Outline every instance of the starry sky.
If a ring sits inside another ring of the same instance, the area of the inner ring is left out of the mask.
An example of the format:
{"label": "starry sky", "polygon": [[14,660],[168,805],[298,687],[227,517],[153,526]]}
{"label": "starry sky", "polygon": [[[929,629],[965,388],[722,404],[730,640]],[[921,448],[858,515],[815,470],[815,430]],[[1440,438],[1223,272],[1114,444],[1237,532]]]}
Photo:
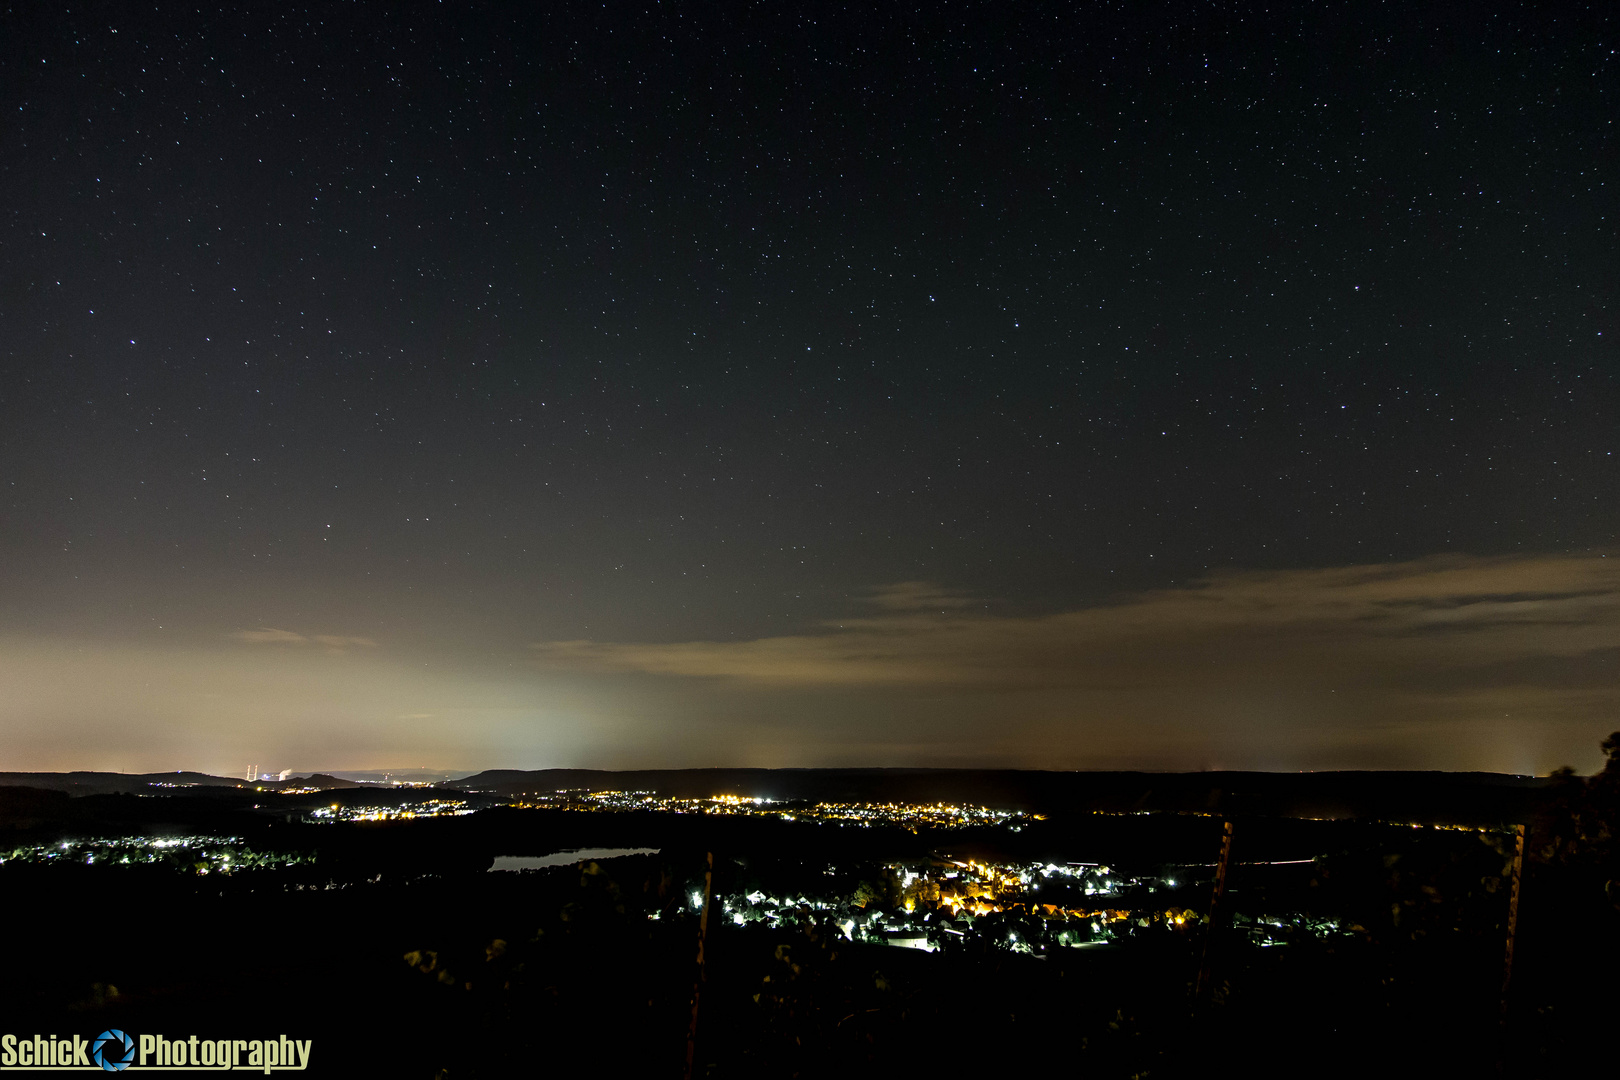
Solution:
{"label": "starry sky", "polygon": [[0,767],[149,769],[964,765],[1082,768],[1594,768],[1620,712],[1620,368],[1615,225],[1620,34],[1608,4],[652,4],[600,4],[57,5],[9,4],[0,23]]}

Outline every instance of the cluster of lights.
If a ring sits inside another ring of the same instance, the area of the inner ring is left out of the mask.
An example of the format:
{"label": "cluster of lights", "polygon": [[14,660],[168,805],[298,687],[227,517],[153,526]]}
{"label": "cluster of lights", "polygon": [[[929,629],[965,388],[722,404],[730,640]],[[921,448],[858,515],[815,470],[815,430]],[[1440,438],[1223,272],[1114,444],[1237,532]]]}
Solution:
{"label": "cluster of lights", "polygon": [[1338,918],[1297,915],[1280,916],[1270,915],[1248,916],[1240,914],[1234,916],[1234,925],[1260,947],[1270,947],[1288,944],[1290,940],[1304,937],[1320,939],[1349,933]]}
{"label": "cluster of lights", "polygon": [[811,819],[868,826],[896,826],[914,829],[918,827],[955,828],[1010,825],[1016,830],[1027,816],[1019,812],[977,805],[937,803],[924,804],[851,802],[816,803],[804,816]]}
{"label": "cluster of lights", "polygon": [[602,791],[566,790],[562,791],[528,794],[511,804],[518,807],[620,812],[643,811],[709,814],[749,814],[771,805],[770,799],[722,795],[703,799],[664,797],[648,791]]}
{"label": "cluster of lights", "polygon": [[[1081,920],[1092,924],[1093,929],[1131,917],[1131,910],[1105,901],[1129,889],[1175,888],[1174,879],[1133,878],[1119,875],[1106,866],[1078,863],[1003,864],[970,860],[943,860],[924,869],[903,871],[902,883],[907,911],[922,906],[934,906],[953,915],[982,916],[1010,911],[1025,911],[1049,920]],[[1041,901],[1039,894],[1043,884],[1057,883],[1080,885],[1086,897],[1098,897],[1096,905],[1078,909]]]}
{"label": "cluster of lights", "polygon": [[962,828],[976,826],[1007,826],[1016,831],[1030,817],[1020,812],[975,805],[938,803],[848,802],[785,803],[762,797],[720,795],[703,798],[664,797],[648,791],[563,791],[528,794],[512,804],[520,807],[619,812],[635,811],[730,816],[764,816],[786,821],[810,821],[871,827],[930,828]]}
{"label": "cluster of lights", "polygon": [[[752,922],[773,925],[808,916],[818,922],[835,922],[844,929],[846,936],[854,937],[855,920],[849,918],[850,902],[846,899],[797,895],[775,896],[756,890],[749,893],[718,898],[721,913],[735,925],[742,926]],[[695,891],[691,896],[693,909],[701,909],[703,896]],[[832,916],[844,916],[843,922]]]}
{"label": "cluster of lights", "polygon": [[[1104,943],[1127,929],[1158,924],[1178,929],[1203,918],[1191,909],[1165,903],[1165,891],[1178,888],[1173,878],[1130,878],[1098,864],[1002,863],[938,858],[925,864],[892,864],[882,868],[899,890],[889,893],[887,902],[863,892],[856,895],[822,894],[771,895],[761,891],[715,897],[721,917],[739,927],[754,923],[776,925],[808,921],[831,927],[850,940],[935,951],[943,943],[968,936],[983,918],[1000,915],[1032,930],[1028,934],[1009,928],[999,940],[1012,951],[1031,953],[1048,946],[1083,947]],[[1060,883],[1098,899],[1081,907],[1041,902],[1041,886]],[[702,907],[703,893],[695,892],[688,898],[693,912]],[[1128,890],[1137,898],[1128,904],[1122,894]]]}
{"label": "cluster of lights", "polygon": [[133,837],[113,839],[73,840],[13,849],[0,858],[0,863],[51,864],[99,866],[165,864],[202,875],[268,867],[280,867],[307,861],[304,856],[259,852],[246,847],[239,837],[186,836],[182,837]]}
{"label": "cluster of lights", "polygon": [[309,820],[323,823],[409,820],[419,818],[468,815],[474,812],[465,800],[436,799],[401,807],[367,806],[345,806],[337,803],[310,811]]}

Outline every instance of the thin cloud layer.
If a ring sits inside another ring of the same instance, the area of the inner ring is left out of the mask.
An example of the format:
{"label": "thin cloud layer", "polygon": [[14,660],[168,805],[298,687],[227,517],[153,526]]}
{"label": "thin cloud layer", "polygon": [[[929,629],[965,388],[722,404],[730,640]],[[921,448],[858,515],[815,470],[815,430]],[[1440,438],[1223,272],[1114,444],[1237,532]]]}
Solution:
{"label": "thin cloud layer", "polygon": [[867,601],[880,608],[895,611],[938,610],[942,611],[972,606],[975,602],[972,597],[949,591],[929,582],[909,581],[881,587]]}
{"label": "thin cloud layer", "polygon": [[1581,668],[1601,667],[1620,644],[1620,559],[1591,557],[1436,558],[1407,563],[1265,573],[1222,573],[1184,587],[1142,593],[1090,608],[1044,616],[1012,617],[965,611],[967,601],[922,583],[906,583],[878,593],[882,614],[830,622],[816,633],[733,642],[650,644],[555,641],[534,646],[546,667],[808,686],[932,686],[1123,691],[1245,684],[1272,686],[1332,681],[1363,689],[1378,685],[1411,693],[1476,691],[1505,683],[1561,688]]}
{"label": "thin cloud layer", "polygon": [[523,666],[490,642],[411,649],[351,635],[319,635],[266,626],[161,645],[0,635],[3,751],[10,768],[206,768],[226,774],[253,760],[313,764],[323,768],[542,766],[632,767],[930,765],[1048,768],[1432,768],[1540,772],[1568,763],[1587,770],[1600,764],[1597,743],[1620,723],[1620,557],[1456,559],[1272,573],[1222,573],[1183,587],[1133,594],[1083,609],[1036,616],[997,614],[983,602],[916,582],[850,603],[855,615],[796,634],[739,642],[624,643],[552,640],[527,651],[540,664]]}
{"label": "thin cloud layer", "polygon": [[308,636],[296,632],[267,627],[256,630],[242,631],[230,635],[235,639],[250,644],[270,644],[305,645],[313,643],[323,646],[330,652],[341,652],[350,647],[376,648],[377,642],[367,637],[323,634]]}
{"label": "thin cloud layer", "polygon": [[240,631],[231,635],[235,639],[250,644],[307,644],[309,639],[302,634],[268,627],[263,627],[257,630]]}

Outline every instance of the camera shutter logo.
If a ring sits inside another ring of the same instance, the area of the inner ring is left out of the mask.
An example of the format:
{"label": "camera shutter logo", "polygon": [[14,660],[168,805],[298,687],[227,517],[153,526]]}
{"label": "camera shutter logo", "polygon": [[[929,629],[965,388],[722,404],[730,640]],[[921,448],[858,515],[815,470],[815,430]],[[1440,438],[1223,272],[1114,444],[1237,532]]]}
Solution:
{"label": "camera shutter logo", "polygon": [[[107,1071],[123,1071],[133,1063],[135,1055],[135,1043],[131,1037],[119,1029],[106,1030],[93,1041],[92,1054],[95,1063]],[[122,1058],[118,1055],[122,1049]]]}

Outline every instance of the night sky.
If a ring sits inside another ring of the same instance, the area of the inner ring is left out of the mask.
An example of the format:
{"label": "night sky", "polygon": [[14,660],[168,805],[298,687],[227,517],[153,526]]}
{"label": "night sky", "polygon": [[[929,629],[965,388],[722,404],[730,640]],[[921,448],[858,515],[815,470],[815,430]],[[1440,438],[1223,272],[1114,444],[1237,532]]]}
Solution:
{"label": "night sky", "polygon": [[932,4],[928,6],[608,4],[269,4],[252,11],[11,3],[0,26],[0,768],[275,768],[968,765],[1081,768],[1593,768],[1620,715],[1620,305],[1616,236],[1620,42],[1611,5]]}

